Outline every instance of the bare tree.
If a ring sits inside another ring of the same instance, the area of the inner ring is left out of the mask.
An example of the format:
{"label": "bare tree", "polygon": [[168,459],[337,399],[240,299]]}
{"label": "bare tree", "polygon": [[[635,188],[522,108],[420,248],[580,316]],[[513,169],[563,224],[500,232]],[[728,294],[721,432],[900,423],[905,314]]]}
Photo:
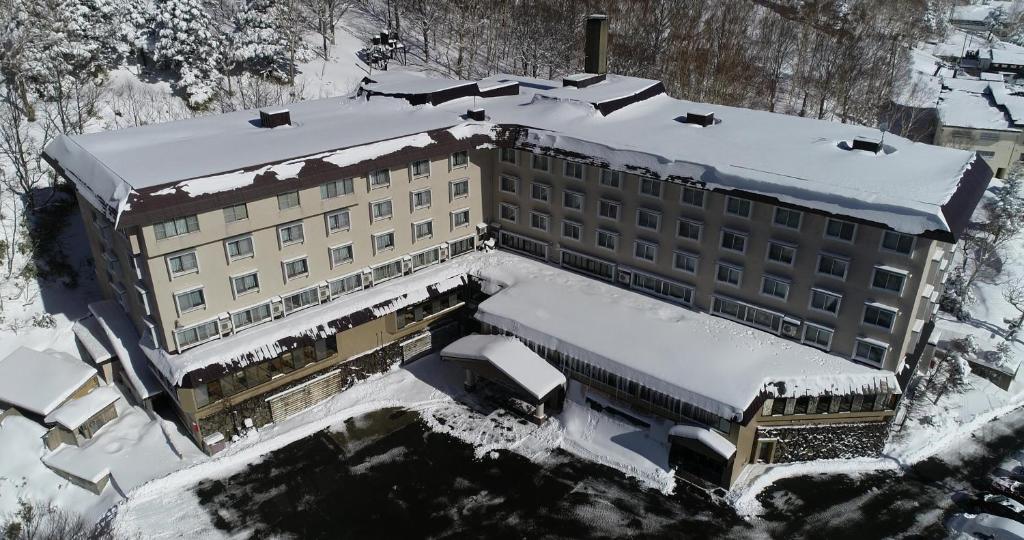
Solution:
{"label": "bare tree", "polygon": [[1008,326],[1006,337],[1007,341],[1014,340],[1022,325],[1024,325],[1024,278],[1019,277],[1006,283],[1002,291],[1004,299],[1020,314],[1016,319],[1005,319]]}
{"label": "bare tree", "polygon": [[30,213],[37,207],[34,191],[41,186],[48,177],[47,168],[40,166],[42,151],[53,135],[51,122],[45,122],[29,124],[23,109],[14,96],[7,92],[0,96],[0,155],[10,163],[12,174],[5,179],[5,185],[25,201],[26,211]]}
{"label": "bare tree", "polygon": [[[337,25],[353,4],[352,0],[299,0],[299,7],[302,13],[302,21],[305,28],[318,34],[321,38],[322,46],[319,52],[323,59],[328,60],[330,52],[330,46],[335,44],[335,37]],[[390,8],[386,11],[390,14]]]}

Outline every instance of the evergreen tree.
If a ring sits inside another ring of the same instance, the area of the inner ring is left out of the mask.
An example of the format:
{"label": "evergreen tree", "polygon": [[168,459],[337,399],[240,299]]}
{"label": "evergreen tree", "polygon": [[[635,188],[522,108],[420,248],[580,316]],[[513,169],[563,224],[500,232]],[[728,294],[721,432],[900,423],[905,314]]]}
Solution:
{"label": "evergreen tree", "polygon": [[304,46],[303,41],[290,17],[289,5],[277,0],[249,0],[234,18],[234,31],[231,37],[235,59],[242,68],[255,74],[284,82],[289,81],[293,71],[292,60],[301,61],[308,58],[308,48]]}
{"label": "evergreen tree", "polygon": [[221,76],[216,67],[220,60],[218,43],[221,38],[200,0],[157,0],[154,51],[155,60],[161,65],[178,73],[180,78],[173,86],[186,94],[190,105],[197,108],[208,104],[218,91]]}

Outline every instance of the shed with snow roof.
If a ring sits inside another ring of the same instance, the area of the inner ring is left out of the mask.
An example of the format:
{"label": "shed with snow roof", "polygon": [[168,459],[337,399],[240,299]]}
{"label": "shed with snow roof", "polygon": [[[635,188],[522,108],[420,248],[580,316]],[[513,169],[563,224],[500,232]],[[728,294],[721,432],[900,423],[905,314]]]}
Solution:
{"label": "shed with snow roof", "polygon": [[45,417],[70,400],[85,395],[98,386],[98,381],[95,369],[68,354],[54,351],[41,352],[25,347],[20,347],[0,361],[0,408],[13,407],[18,409],[20,413],[42,423]]}
{"label": "shed with snow roof", "polygon": [[122,397],[115,388],[108,386],[94,388],[88,394],[66,402],[45,417],[44,422],[52,427],[45,437],[46,446],[52,450],[57,448],[62,444],[81,445],[84,441],[92,438],[99,429],[117,417],[116,402]]}

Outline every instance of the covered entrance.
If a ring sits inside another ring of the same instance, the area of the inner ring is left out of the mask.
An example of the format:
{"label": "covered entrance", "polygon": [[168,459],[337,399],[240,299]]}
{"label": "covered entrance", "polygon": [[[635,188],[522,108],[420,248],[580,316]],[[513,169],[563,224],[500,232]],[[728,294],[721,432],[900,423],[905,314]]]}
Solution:
{"label": "covered entrance", "polygon": [[670,463],[678,465],[681,470],[699,479],[718,485],[725,486],[729,484],[727,475],[730,469],[729,465],[736,452],[736,446],[720,433],[707,427],[693,424],[680,424],[669,429],[670,453]]}

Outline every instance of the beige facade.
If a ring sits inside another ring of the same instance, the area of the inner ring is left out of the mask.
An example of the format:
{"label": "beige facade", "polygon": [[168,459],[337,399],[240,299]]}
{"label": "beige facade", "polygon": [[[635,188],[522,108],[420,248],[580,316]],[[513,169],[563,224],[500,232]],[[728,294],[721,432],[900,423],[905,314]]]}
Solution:
{"label": "beige facade", "polygon": [[1010,169],[1016,166],[1024,165],[1024,133],[1016,129],[999,130],[991,129],[983,129],[941,125],[941,121],[935,136],[934,144],[944,146],[975,151],[984,158],[994,172],[996,177],[1005,179]]}

